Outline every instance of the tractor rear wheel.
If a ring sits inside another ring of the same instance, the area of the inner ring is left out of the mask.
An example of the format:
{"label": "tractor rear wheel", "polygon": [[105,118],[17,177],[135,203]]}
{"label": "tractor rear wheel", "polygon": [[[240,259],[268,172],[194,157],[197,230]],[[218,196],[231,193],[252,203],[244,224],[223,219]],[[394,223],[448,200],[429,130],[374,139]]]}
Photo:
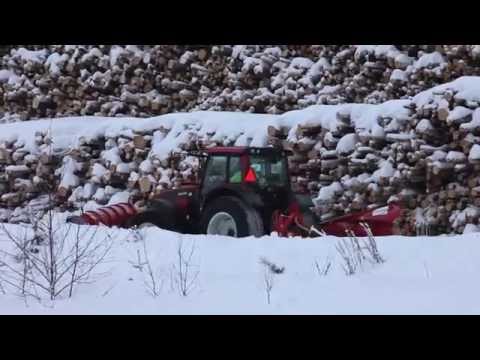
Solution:
{"label": "tractor rear wheel", "polygon": [[264,231],[263,222],[259,213],[254,209],[246,204],[238,198],[230,196],[223,196],[214,200],[206,207],[200,223],[202,233],[210,235],[220,235],[236,237],[243,237],[254,236],[258,237],[264,235]]}

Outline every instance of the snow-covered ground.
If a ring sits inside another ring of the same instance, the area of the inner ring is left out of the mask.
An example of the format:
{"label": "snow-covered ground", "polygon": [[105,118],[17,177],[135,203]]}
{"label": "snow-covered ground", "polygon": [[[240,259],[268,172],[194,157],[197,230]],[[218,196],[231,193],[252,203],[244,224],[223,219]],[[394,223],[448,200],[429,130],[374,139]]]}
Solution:
{"label": "snow-covered ground", "polygon": [[[182,235],[153,228],[141,229],[156,282],[163,285],[156,298],[148,293],[149,275],[145,264],[143,241],[136,240],[130,230],[100,227],[96,236],[101,240],[108,233],[112,236],[114,245],[107,261],[95,270],[97,274],[106,272],[92,283],[79,286],[70,298],[57,299],[54,303],[29,299],[26,304],[22,299],[12,294],[0,294],[0,314],[7,314],[476,314],[480,313],[480,290],[477,286],[480,269],[478,258],[480,251],[480,234],[432,237],[386,237],[377,239],[379,249],[386,262],[380,265],[365,266],[364,270],[351,276],[346,276],[342,268],[342,260],[335,247],[340,239],[333,237],[306,239],[288,239],[271,236],[260,238],[235,239],[226,237]],[[178,250],[180,242],[186,256],[194,245],[189,279],[198,271],[198,277],[188,297],[181,296],[175,284],[176,271],[172,270],[174,265],[178,266]],[[265,266],[259,262],[263,258],[285,269],[283,273],[272,275],[271,303],[268,305],[265,283]],[[315,265],[316,260],[322,269],[329,260],[332,266],[326,276],[319,275]],[[8,248],[8,240],[3,234],[0,238],[0,249]],[[18,229],[18,225],[7,225],[11,231]]]}

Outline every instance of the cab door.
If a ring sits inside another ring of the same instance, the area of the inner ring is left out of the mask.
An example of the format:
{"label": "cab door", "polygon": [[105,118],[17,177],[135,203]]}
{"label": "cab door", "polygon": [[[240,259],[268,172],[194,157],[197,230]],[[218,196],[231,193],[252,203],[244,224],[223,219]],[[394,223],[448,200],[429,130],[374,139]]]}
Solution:
{"label": "cab door", "polygon": [[227,175],[228,155],[210,155],[205,166],[205,170],[203,174],[200,193],[201,197],[203,203],[210,193],[217,188],[225,186],[227,179]]}
{"label": "cab door", "polygon": [[266,229],[271,229],[271,218],[274,210],[286,210],[291,200],[291,194],[290,183],[288,175],[288,166],[286,158],[282,156],[273,156],[264,154],[250,156],[249,167],[255,171],[256,181],[254,185],[258,193],[262,199],[263,206],[258,209],[262,214],[263,219]]}

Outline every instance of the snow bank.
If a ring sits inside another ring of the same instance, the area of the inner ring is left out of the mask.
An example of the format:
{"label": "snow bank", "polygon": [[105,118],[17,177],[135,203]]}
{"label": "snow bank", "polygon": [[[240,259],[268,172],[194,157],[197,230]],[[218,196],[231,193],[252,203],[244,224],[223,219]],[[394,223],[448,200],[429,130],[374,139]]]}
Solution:
{"label": "snow bank", "polygon": [[382,160],[379,166],[379,169],[374,172],[370,180],[376,183],[380,181],[383,177],[383,179],[387,179],[393,176],[395,172],[395,170],[391,162],[387,160]]}
{"label": "snow bank", "polygon": [[378,119],[384,117],[389,117],[401,121],[408,120],[411,114],[407,106],[411,104],[409,100],[394,100],[379,104],[352,104],[330,105],[314,105],[302,110],[291,111],[279,116],[277,123],[280,126],[284,126],[292,128],[288,137],[294,137],[295,129],[298,125],[311,126],[320,126],[334,132],[342,125],[341,121],[337,119],[337,113],[340,112],[351,117],[351,121],[355,129],[358,134],[368,134],[374,136],[379,126]]}
{"label": "snow bank", "polygon": [[[440,102],[440,94],[446,91],[455,92],[455,97],[467,101],[480,101],[480,77],[462,77],[450,83],[438,86],[417,95],[411,100],[393,100],[378,104],[314,105],[302,110],[296,110],[280,115],[252,114],[248,113],[203,111],[187,113],[175,113],[149,118],[139,118],[77,117],[47,119],[1,125],[0,141],[11,141],[12,137],[25,142],[25,149],[33,154],[37,152],[34,139],[35,133],[39,131],[45,132],[50,131],[56,149],[67,149],[77,144],[80,139],[94,139],[102,136],[113,137],[127,131],[151,131],[162,128],[170,130],[166,136],[158,134],[154,136],[152,154],[161,159],[168,157],[171,151],[179,150],[180,145],[188,140],[188,133],[195,134],[200,138],[215,134],[211,140],[221,141],[228,140],[238,145],[263,146],[267,144],[267,126],[290,128],[289,139],[296,139],[295,131],[298,126],[320,126],[334,132],[344,124],[336,117],[339,112],[349,117],[357,135],[366,135],[374,137],[383,137],[385,130],[379,123],[379,119],[392,118],[389,127],[394,126],[395,122],[403,122],[409,120],[412,114],[410,108],[412,102],[418,106],[424,106],[431,103]],[[454,122],[471,114],[467,108],[458,107],[450,115],[448,120]],[[480,113],[475,111],[471,122],[460,125],[465,129],[476,128]],[[422,120],[416,129],[421,132],[430,130],[430,124]],[[299,66],[307,66],[307,62],[298,60],[295,64]],[[106,157],[115,154],[105,153]],[[351,145],[351,138],[346,145]]]}
{"label": "snow bank", "polygon": [[431,89],[424,91],[413,97],[413,102],[419,107],[427,105],[425,104],[433,103],[437,100],[440,100],[441,96],[437,95],[450,91],[456,93],[454,97],[457,99],[467,101],[480,101],[480,77],[476,76],[464,76],[451,82],[434,87]]}
{"label": "snow bank", "polygon": [[431,52],[433,53],[428,53],[421,56],[418,60],[414,62],[413,66],[415,69],[419,69],[429,67],[433,67],[445,63],[445,61],[442,55],[438,52]]}
{"label": "snow bank", "polygon": [[[294,135],[295,128],[300,125],[314,126],[319,125],[334,132],[341,125],[335,114],[340,111],[345,114],[350,114],[353,123],[358,133],[378,133],[378,117],[390,117],[400,120],[408,119],[409,111],[405,106],[409,104],[409,100],[394,100],[379,105],[363,104],[325,105],[312,106],[303,110],[292,111],[281,115],[273,115],[230,112],[209,112],[175,113],[149,118],[70,117],[64,118],[35,120],[26,122],[1,124],[0,142],[9,141],[14,138],[25,142],[25,150],[35,154],[38,150],[35,145],[35,132],[50,132],[56,150],[68,149],[77,145],[81,139],[90,140],[104,136],[111,137],[117,136],[128,130],[139,131],[151,131],[162,128],[170,130],[166,136],[154,137],[152,149],[152,154],[161,159],[167,158],[172,151],[178,151],[181,144],[187,142],[189,138],[189,133],[195,134],[199,137],[214,134],[213,141],[233,140],[237,146],[257,146],[261,147],[267,145],[267,129],[270,125],[275,127],[286,126],[291,128],[290,137]],[[105,151],[103,155],[114,163],[118,163],[119,159],[115,155],[114,149]]]}
{"label": "snow bank", "polygon": [[476,161],[480,160],[480,145],[476,144],[474,144],[470,151],[468,158],[468,159],[472,161]]}
{"label": "snow bank", "polygon": [[34,51],[23,48],[24,47],[17,49],[13,49],[11,52],[12,58],[18,58],[24,61],[29,61],[35,63],[43,63],[45,60],[47,54],[47,50],[45,49]]}
{"label": "snow bank", "polygon": [[221,140],[229,138],[234,139],[238,137],[235,145],[246,145],[262,147],[267,145],[267,127],[276,117],[276,115],[272,115],[226,112],[191,112],[193,113],[173,114],[169,114],[156,118],[152,118],[152,121],[164,122],[164,127],[171,129],[167,136],[152,146],[152,154],[161,159],[167,158],[170,152],[179,150],[179,145],[185,143],[188,130],[195,133],[200,137],[210,134],[215,134],[212,140]]}
{"label": "snow bank", "polygon": [[315,204],[320,204],[322,203],[331,201],[337,194],[342,192],[343,188],[340,182],[335,182],[330,185],[322,187],[319,192],[318,196],[314,199],[313,200]]}
{"label": "snow bank", "polygon": [[[1,124],[0,142],[9,141],[13,138],[26,142],[25,150],[35,154],[38,150],[35,145],[35,132],[50,132],[55,149],[64,150],[76,146],[81,139],[90,140],[105,136],[112,137],[118,136],[126,130],[140,131],[151,131],[162,128],[171,130],[165,138],[155,138],[159,141],[153,143],[152,153],[160,158],[166,158],[171,151],[178,150],[178,146],[185,140],[185,130],[191,127],[191,131],[196,132],[199,136],[214,132],[216,137],[229,137],[233,134],[242,134],[242,137],[251,141],[250,146],[266,146],[267,126],[277,115],[257,115],[245,113],[223,112],[193,112],[191,113],[177,113],[144,119],[140,118],[79,117],[73,117],[36,120],[25,122],[5,124]],[[115,154],[115,149],[111,149],[104,152],[103,156],[114,163],[118,163],[119,159]]]}
{"label": "snow bank", "polygon": [[[109,261],[96,270],[105,273],[94,282],[77,287],[72,299],[58,300],[52,307],[46,300],[43,305],[29,299],[27,308],[22,299],[13,295],[0,295],[0,313],[5,314],[480,314],[479,289],[475,285],[480,274],[480,267],[477,254],[480,250],[479,233],[450,237],[386,237],[377,239],[379,252],[387,261],[379,266],[365,266],[364,270],[352,276],[346,276],[342,269],[342,261],[335,247],[339,238],[327,237],[312,239],[287,239],[270,236],[240,240],[226,237],[181,235],[153,228],[141,229],[154,275],[163,286],[158,297],[149,296],[145,285],[146,271],[141,272],[137,266],[139,253],[143,262],[143,242],[135,242],[131,231],[99,227],[96,234],[100,239],[109,234],[113,239],[114,246],[109,256]],[[177,259],[177,252],[180,242],[185,252],[196,246],[192,257],[193,271],[199,272],[195,286],[187,297],[182,297],[170,283],[170,272]],[[260,257],[286,268],[283,274],[275,275],[271,296],[271,303],[267,304],[264,282],[264,266],[260,264]],[[317,273],[315,262],[322,266],[331,263],[330,271],[323,277]],[[4,236],[0,236],[0,249],[7,250],[9,245]],[[7,225],[11,232],[20,227]]]}
{"label": "snow bank", "polygon": [[355,134],[348,134],[344,136],[339,140],[339,141],[336,148],[337,153],[341,155],[348,154],[354,151],[356,143],[358,143],[359,140],[357,135]]}

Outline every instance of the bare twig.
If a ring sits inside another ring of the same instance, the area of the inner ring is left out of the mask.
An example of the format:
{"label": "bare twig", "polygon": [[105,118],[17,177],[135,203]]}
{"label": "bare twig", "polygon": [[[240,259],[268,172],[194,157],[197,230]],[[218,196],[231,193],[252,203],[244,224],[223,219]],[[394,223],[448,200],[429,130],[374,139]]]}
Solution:
{"label": "bare twig", "polygon": [[279,266],[268,260],[264,257],[260,257],[260,264],[264,266],[264,271],[263,275],[267,300],[267,304],[271,304],[271,295],[274,284],[274,280],[276,275],[283,274],[285,270],[285,266]]}
{"label": "bare twig", "polygon": [[376,241],[370,228],[367,223],[360,223],[366,232],[368,237],[368,241],[362,240],[362,244],[353,231],[347,230],[346,232],[350,239],[347,240],[343,238],[337,242],[336,247],[337,251],[340,255],[344,263],[342,267],[346,275],[349,276],[354,274],[359,270],[363,269],[363,266],[366,261],[374,265],[384,263],[385,261],[380,254],[377,246]]}
{"label": "bare twig", "polygon": [[[88,231],[81,233],[80,226],[77,225],[75,236],[70,236],[72,225],[62,226],[53,223],[53,211],[49,210],[44,218],[31,216],[32,222],[33,237],[29,238],[26,233],[22,236],[12,234],[3,223],[1,229],[13,245],[17,254],[11,254],[7,251],[1,250],[0,266],[5,267],[7,274],[2,273],[0,279],[17,291],[24,297],[29,296],[40,299],[37,289],[48,294],[50,301],[66,293],[71,298],[75,286],[89,281],[98,265],[105,261],[113,243],[111,238],[108,234],[106,239],[96,239],[96,228],[90,237],[86,236]],[[20,267],[9,261],[12,257],[20,260]]]}
{"label": "bare twig", "polygon": [[317,273],[321,276],[326,276],[328,273],[331,267],[331,261],[330,257],[327,257],[327,258],[322,266],[316,259],[315,263],[315,267],[317,271]]}
{"label": "bare twig", "polygon": [[102,295],[102,297],[103,297],[107,296],[116,285],[117,284],[114,284],[106,290]]}
{"label": "bare twig", "polygon": [[385,262],[378,249],[376,241],[373,235],[373,233],[370,227],[367,223],[361,223],[360,225],[363,227],[366,232],[368,237],[368,241],[365,245],[365,247],[369,254],[371,258],[376,264],[380,264]]}
{"label": "bare twig", "polygon": [[355,255],[355,249],[350,238],[350,242],[343,238],[337,242],[336,247],[337,251],[340,255],[344,263],[342,267],[346,275],[348,276],[352,275],[356,273],[359,266],[358,261],[359,257]]}
{"label": "bare twig", "polygon": [[146,279],[145,283],[148,289],[150,294],[154,297],[155,297],[159,296],[161,289],[163,286],[163,280],[160,285],[159,285],[151,265],[150,261],[148,257],[148,253],[147,249],[146,242],[147,241],[143,240],[143,245],[145,261],[144,263],[147,267],[148,281]]}
{"label": "bare twig", "polygon": [[4,296],[5,294],[6,296],[6,293],[1,281],[0,282],[0,290]]}
{"label": "bare twig", "polygon": [[143,268],[146,264],[146,262],[144,261],[142,261],[140,251],[141,250],[137,249],[137,255],[136,262],[130,261],[129,262],[133,267],[141,272],[143,272]]}
{"label": "bare twig", "polygon": [[198,267],[192,263],[192,259],[196,249],[194,242],[192,245],[187,255],[187,251],[183,245],[183,240],[180,236],[177,252],[178,268],[174,263],[172,266],[173,275],[173,280],[181,296],[188,296],[188,295],[196,284],[199,273],[198,269],[192,272],[191,273],[192,269]]}
{"label": "bare twig", "polygon": [[430,277],[430,272],[426,261],[423,262],[425,273],[426,278],[429,279]]}
{"label": "bare twig", "polygon": [[[156,297],[160,295],[161,290],[163,287],[163,280],[159,283],[158,278],[151,264],[148,254],[147,246],[144,235],[140,231],[137,227],[131,231],[135,242],[142,242],[143,248],[143,260],[139,249],[137,249],[137,257],[135,262],[129,261],[132,266],[136,269],[140,271],[144,277],[144,284],[148,292],[151,296]],[[144,267],[146,268],[146,272],[144,272]]]}
{"label": "bare twig", "polygon": [[264,269],[264,274],[265,288],[267,299],[267,304],[271,305],[271,292],[273,288],[274,284],[274,273],[270,271],[266,266]]}

